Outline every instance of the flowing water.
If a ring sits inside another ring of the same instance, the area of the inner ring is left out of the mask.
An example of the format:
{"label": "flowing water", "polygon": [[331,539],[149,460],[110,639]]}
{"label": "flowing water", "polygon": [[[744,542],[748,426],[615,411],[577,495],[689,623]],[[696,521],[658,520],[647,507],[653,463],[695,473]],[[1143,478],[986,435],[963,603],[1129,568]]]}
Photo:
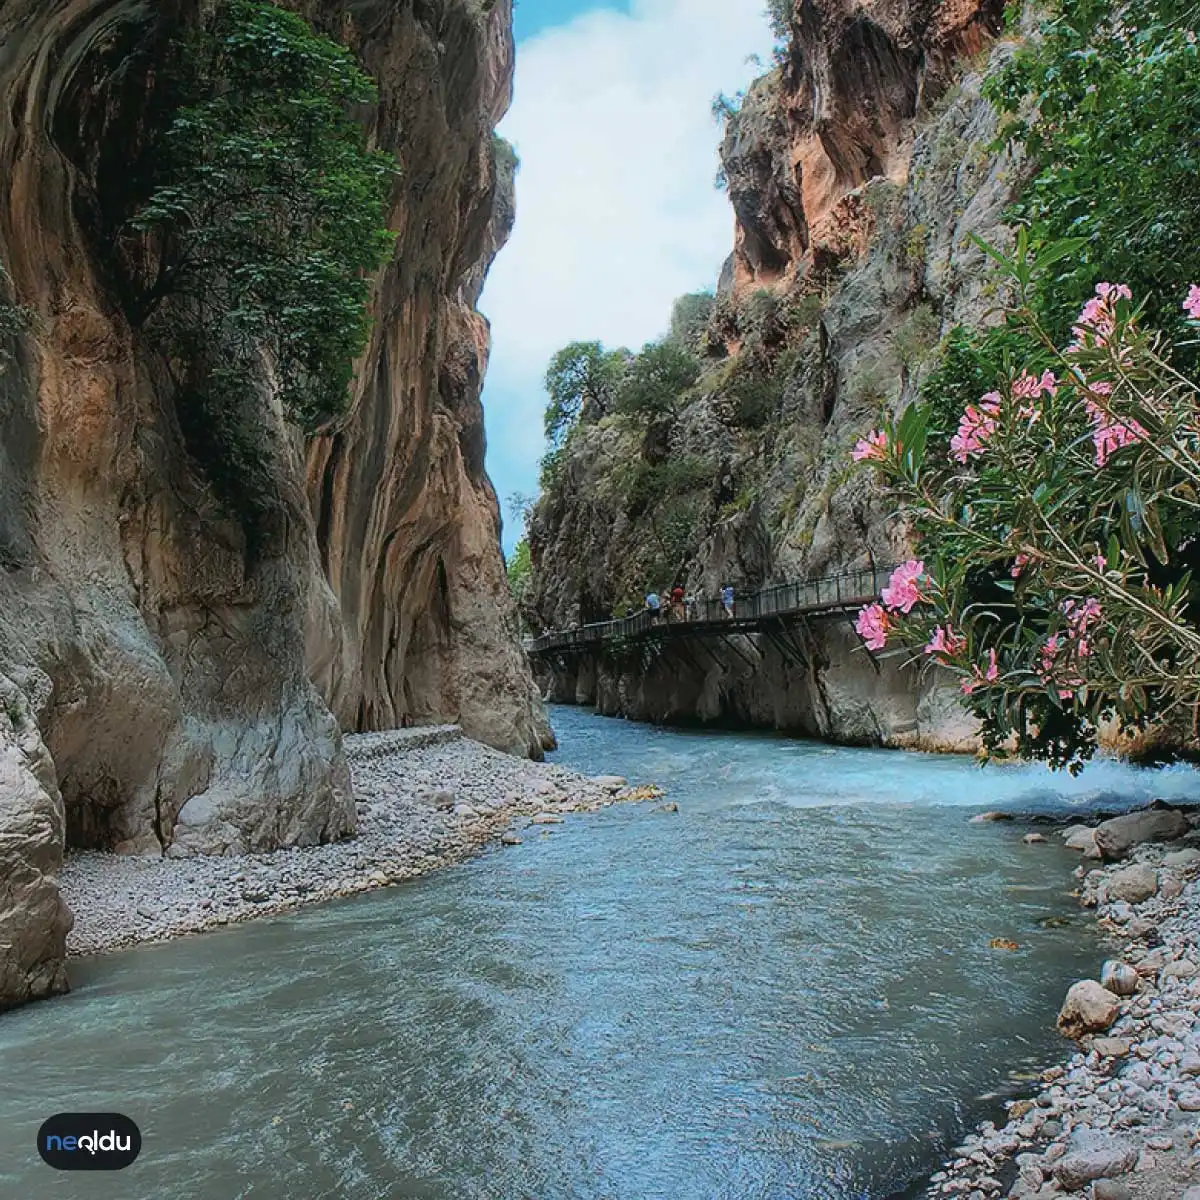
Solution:
{"label": "flowing water", "polygon": [[[0,1196],[143,1200],[328,1197],[448,1200],[724,1200],[888,1197],[910,1184],[1020,1075],[1063,1054],[1052,1023],[1065,986],[1095,968],[1104,950],[1067,891],[1075,859],[1054,845],[1024,846],[1025,824],[968,824],[971,805],[1050,813],[1133,804],[1155,794],[1200,799],[1200,776],[1183,767],[1147,773],[1099,763],[1071,781],[1032,767],[979,770],[970,760],[829,747],[756,735],[664,732],[560,708],[554,714],[564,764],[668,785],[678,814],[627,804],[526,834],[525,843],[407,885],[238,928],[75,965],[73,995],[0,1016]],[[57,1174],[37,1160],[33,1136],[46,1115],[67,1110],[122,1111],[142,1127],[142,1157],[122,1174]],[[988,947],[994,937],[1016,942],[1016,951]]]}

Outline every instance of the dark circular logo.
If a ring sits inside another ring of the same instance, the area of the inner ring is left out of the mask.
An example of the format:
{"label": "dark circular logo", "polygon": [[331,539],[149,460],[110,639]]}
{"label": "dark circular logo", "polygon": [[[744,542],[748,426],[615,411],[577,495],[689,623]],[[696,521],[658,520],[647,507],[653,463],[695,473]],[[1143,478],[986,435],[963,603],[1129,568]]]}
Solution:
{"label": "dark circular logo", "polygon": [[37,1149],[42,1159],[53,1168],[61,1170],[119,1170],[130,1165],[138,1156],[141,1148],[141,1134],[136,1124],[128,1117],[115,1113],[62,1113],[48,1118],[40,1127],[37,1137]]}

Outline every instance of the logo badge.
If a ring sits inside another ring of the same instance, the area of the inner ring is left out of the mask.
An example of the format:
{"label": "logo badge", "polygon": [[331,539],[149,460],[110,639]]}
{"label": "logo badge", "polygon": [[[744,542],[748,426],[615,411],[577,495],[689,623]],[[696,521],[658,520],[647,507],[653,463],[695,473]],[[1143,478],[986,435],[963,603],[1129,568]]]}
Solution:
{"label": "logo badge", "polygon": [[57,1170],[119,1170],[128,1166],[137,1158],[141,1148],[141,1132],[129,1117],[115,1113],[62,1113],[48,1118],[40,1127],[37,1137],[37,1149],[43,1161]]}

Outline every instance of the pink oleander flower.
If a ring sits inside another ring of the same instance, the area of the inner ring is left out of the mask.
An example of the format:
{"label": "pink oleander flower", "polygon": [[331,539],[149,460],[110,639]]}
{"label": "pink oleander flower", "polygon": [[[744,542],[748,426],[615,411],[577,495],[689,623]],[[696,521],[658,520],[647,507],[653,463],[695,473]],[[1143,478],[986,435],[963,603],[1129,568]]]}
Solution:
{"label": "pink oleander flower", "polygon": [[924,654],[929,655],[936,654],[952,657],[961,652],[966,647],[966,638],[954,631],[948,622],[945,627],[938,624],[930,641],[924,648]]}
{"label": "pink oleander flower", "polygon": [[968,405],[963,414],[956,434],[951,438],[950,447],[953,457],[964,465],[971,456],[983,453],[987,442],[995,433],[997,426],[996,417],[1000,410],[1001,396],[996,392],[990,392],[981,398],[978,406]]}
{"label": "pink oleander flower", "polygon": [[1024,402],[1018,404],[1017,410],[1019,418],[1032,422],[1040,418],[1041,412],[1034,402],[1043,395],[1053,396],[1057,393],[1058,381],[1052,370],[1045,370],[1040,378],[1024,372],[1012,384],[1012,394],[1015,400]]}
{"label": "pink oleander flower", "polygon": [[1113,453],[1126,446],[1134,444],[1145,439],[1146,431],[1135,419],[1126,423],[1114,420],[1100,409],[1090,410],[1093,420],[1093,439],[1097,467],[1104,467]]}
{"label": "pink oleander flower", "polygon": [[[1103,467],[1114,452],[1123,447],[1146,439],[1147,433],[1137,420],[1121,421],[1088,396],[1083,403],[1093,426],[1093,440],[1097,466]],[[1112,384],[1105,381],[1097,381],[1086,386],[1089,392],[1106,398],[1112,394]]]}
{"label": "pink oleander flower", "polygon": [[[1065,676],[1055,679],[1060,672],[1059,658],[1065,647],[1058,634],[1052,634],[1046,640],[1039,653],[1038,674],[1043,683],[1055,686],[1059,699],[1070,699],[1074,693],[1074,688],[1082,685],[1082,680],[1075,672],[1068,672]],[[1088,653],[1087,642],[1083,641],[1083,654]]]}
{"label": "pink oleander flower", "polygon": [[914,605],[924,599],[915,584],[924,574],[924,563],[920,560],[910,560],[895,569],[890,578],[888,585],[882,589],[881,598],[887,608],[908,614]]}
{"label": "pink oleander flower", "polygon": [[1010,571],[1012,578],[1018,578],[1030,561],[1030,556],[1024,553],[1018,553],[1015,557],[1013,566]]}
{"label": "pink oleander flower", "polygon": [[1051,370],[1045,370],[1040,378],[1024,372],[1015,380],[1012,386],[1012,393],[1015,398],[1028,399],[1036,399],[1044,394],[1052,396],[1056,393],[1058,384],[1057,378]]}
{"label": "pink oleander flower", "polygon": [[1087,301],[1081,310],[1072,331],[1075,340],[1068,348],[1068,353],[1105,346],[1116,328],[1115,304],[1120,299],[1132,300],[1132,294],[1127,285],[1102,282],[1096,286],[1095,295]]}
{"label": "pink oleander flower", "polygon": [[989,648],[988,653],[988,667],[983,671],[978,665],[972,664],[972,676],[963,680],[960,689],[963,694],[969,695],[985,683],[995,682],[999,676],[996,652],[994,648]]}
{"label": "pink oleander flower", "polygon": [[1059,651],[1060,639],[1057,634],[1050,634],[1039,652],[1039,674],[1044,682],[1048,682],[1056,663]]}
{"label": "pink oleander flower", "polygon": [[1200,285],[1192,284],[1182,306],[1185,311],[1192,320],[1200,321]]}
{"label": "pink oleander flower", "polygon": [[1100,602],[1094,598],[1088,598],[1081,602],[1074,599],[1066,599],[1060,607],[1066,618],[1068,627],[1068,635],[1074,642],[1073,648],[1076,655],[1081,658],[1090,655],[1090,647],[1086,635],[1100,620],[1102,613]]}
{"label": "pink oleander flower", "polygon": [[1107,565],[1107,558],[1102,554],[1098,554],[1093,557],[1091,561],[1098,571],[1102,573],[1106,571]]}
{"label": "pink oleander flower", "polygon": [[888,615],[881,605],[876,603],[863,608],[856,619],[855,628],[869,650],[876,651],[884,649],[891,626]]}
{"label": "pink oleander flower", "polygon": [[885,461],[888,444],[887,437],[883,432],[873,430],[865,438],[859,439],[852,451],[852,459],[856,462],[867,460]]}

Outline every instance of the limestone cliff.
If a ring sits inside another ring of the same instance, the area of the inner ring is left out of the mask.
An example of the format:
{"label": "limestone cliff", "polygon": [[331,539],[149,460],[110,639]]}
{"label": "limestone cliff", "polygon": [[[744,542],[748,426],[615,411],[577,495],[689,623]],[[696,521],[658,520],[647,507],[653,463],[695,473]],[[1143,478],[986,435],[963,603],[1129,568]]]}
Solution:
{"label": "limestone cliff", "polygon": [[160,71],[173,38],[202,12],[201,0],[6,0],[0,8],[0,307],[0,489],[0,1005],[61,989],[66,915],[53,880],[65,846],[214,854],[334,839],[352,833],[356,816],[338,727],[369,729],[422,720],[455,720],[496,746],[538,754],[544,727],[504,583],[495,497],[485,475],[479,390],[488,350],[487,323],[473,310],[486,268],[512,222],[511,171],[498,161],[491,130],[508,101],[512,68],[511,3],[439,0],[413,5],[380,0],[315,0],[299,6],[316,26],[350,45],[380,85],[380,104],[365,115],[374,144],[395,152],[402,166],[391,214],[398,250],[374,289],[374,328],[344,425],[306,447],[266,396],[271,484],[264,525],[252,535],[218,494],[200,437],[130,309],[116,239],[145,185],[148,147],[164,103]]}
{"label": "limestone cliff", "polygon": [[[995,299],[969,232],[1003,241],[1002,214],[1019,180],[1018,164],[991,150],[997,117],[979,94],[983,74],[1009,47],[1000,41],[998,3],[897,3],[796,0],[789,46],[778,67],[756,83],[727,125],[721,159],[736,220],[735,241],[700,348],[707,366],[667,429],[658,424],[650,438],[613,415],[577,426],[530,528],[534,573],[526,614],[534,627],[561,628],[639,604],[644,590],[674,583],[710,596],[725,582],[741,589],[897,560],[907,552],[906,532],[848,457],[856,438],[915,399],[943,335],[956,324],[986,321]],[[721,719],[791,729],[839,740],[952,749],[974,746],[974,726],[942,682],[889,661],[872,665],[846,623],[819,622],[807,630],[803,661],[785,662],[770,644],[714,646],[715,658],[688,662],[672,652],[646,670],[608,659],[545,678],[550,694],[652,719]]]}
{"label": "limestone cliff", "polygon": [[321,3],[310,14],[347,42],[382,89],[371,133],[379,144],[397,149],[402,180],[390,224],[399,232],[396,253],[377,290],[375,332],[359,371],[351,415],[336,432],[313,442],[307,460],[308,489],[319,537],[322,573],[332,587],[337,605],[316,608],[308,625],[314,677],[344,728],[362,730],[452,720],[483,741],[518,753],[539,754],[548,732],[517,634],[516,616],[499,551],[499,507],[484,467],[484,431],[480,394],[490,343],[488,325],[475,308],[490,263],[512,228],[513,160],[497,150],[491,131],[510,103],[512,76],[511,4],[460,0],[432,5]]}

